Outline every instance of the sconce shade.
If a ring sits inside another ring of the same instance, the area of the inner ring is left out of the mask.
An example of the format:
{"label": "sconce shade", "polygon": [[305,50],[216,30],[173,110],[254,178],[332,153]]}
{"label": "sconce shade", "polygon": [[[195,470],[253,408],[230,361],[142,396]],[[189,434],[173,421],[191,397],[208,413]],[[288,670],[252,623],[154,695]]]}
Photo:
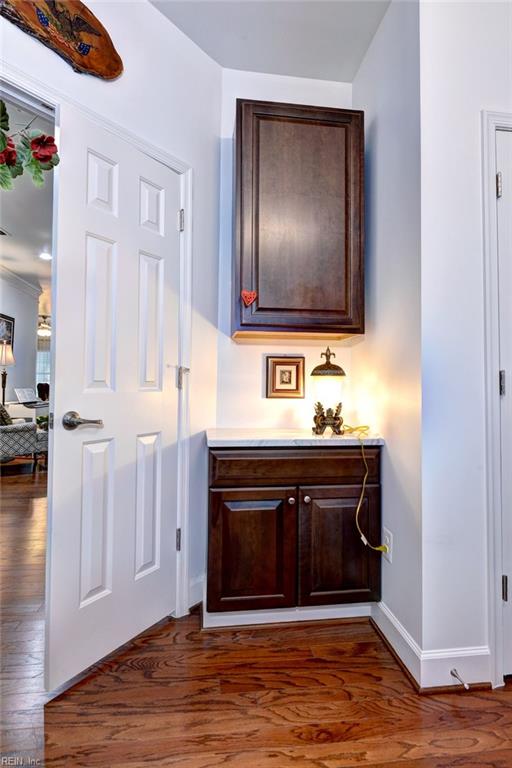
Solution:
{"label": "sconce shade", "polygon": [[346,376],[344,370],[339,366],[331,362],[331,357],[336,357],[335,353],[331,352],[328,346],[325,352],[321,353],[321,357],[325,357],[326,361],[316,366],[311,372],[310,376]]}
{"label": "sconce shade", "polygon": [[15,364],[15,359],[13,353],[11,344],[7,343],[8,342],[4,341],[0,345],[0,367],[6,367]]}

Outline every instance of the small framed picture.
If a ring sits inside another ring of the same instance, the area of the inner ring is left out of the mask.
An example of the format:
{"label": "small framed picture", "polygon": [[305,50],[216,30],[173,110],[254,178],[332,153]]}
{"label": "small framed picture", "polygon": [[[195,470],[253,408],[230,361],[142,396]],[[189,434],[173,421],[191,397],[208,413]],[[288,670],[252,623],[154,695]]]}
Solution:
{"label": "small framed picture", "polygon": [[15,322],[14,318],[1,313],[0,314],[0,343],[5,342],[13,347],[14,337],[14,326]]}
{"label": "small framed picture", "polygon": [[266,394],[267,398],[304,398],[304,382],[305,360],[304,356],[294,357],[279,357],[267,356],[267,381]]}

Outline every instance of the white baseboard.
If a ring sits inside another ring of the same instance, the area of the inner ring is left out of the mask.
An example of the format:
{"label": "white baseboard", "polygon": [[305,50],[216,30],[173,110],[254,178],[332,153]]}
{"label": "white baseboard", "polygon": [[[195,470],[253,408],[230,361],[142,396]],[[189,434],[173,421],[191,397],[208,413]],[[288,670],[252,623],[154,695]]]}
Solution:
{"label": "white baseboard", "polygon": [[426,688],[458,684],[450,674],[450,670],[455,668],[463,680],[468,683],[490,683],[492,679],[491,668],[491,654],[488,646],[478,646],[476,647],[464,647],[422,651],[421,666],[421,687]]}
{"label": "white baseboard", "polygon": [[203,628],[214,628],[266,624],[333,619],[371,617],[371,604],[355,604],[353,605],[340,605],[332,606],[285,608],[280,609],[210,613],[203,611]]}
{"label": "white baseboard", "polygon": [[394,650],[419,685],[421,678],[421,649],[414,639],[388,607],[385,603],[381,602],[373,605],[372,617],[375,622]]}
{"label": "white baseboard", "polygon": [[451,669],[456,668],[462,679],[468,684],[491,682],[491,658],[489,646],[483,646],[422,650],[418,644],[385,603],[380,602],[373,607],[372,617],[392,647],[421,688],[432,688],[442,686],[460,685],[450,674]]}

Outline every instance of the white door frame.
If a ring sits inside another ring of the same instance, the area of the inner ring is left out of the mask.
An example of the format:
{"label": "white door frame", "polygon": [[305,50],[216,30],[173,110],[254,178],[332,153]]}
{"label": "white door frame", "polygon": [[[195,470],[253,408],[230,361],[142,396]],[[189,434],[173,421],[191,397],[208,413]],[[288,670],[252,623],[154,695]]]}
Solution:
{"label": "white door frame", "polygon": [[502,686],[504,682],[503,641],[503,606],[501,597],[503,566],[501,543],[502,539],[501,447],[500,425],[499,362],[498,240],[496,200],[496,130],[512,130],[512,114],[498,112],[482,111],[482,174],[483,196],[483,251],[484,257],[485,369],[486,472],[488,556],[488,640],[491,657],[491,678],[494,687]]}
{"label": "white door frame", "polygon": [[[178,365],[190,370],[192,314],[192,267],[193,169],[189,165],[162,149],[68,97],[61,92],[30,76],[18,69],[4,64],[1,73],[1,82],[19,92],[29,105],[33,99],[39,101],[53,109],[57,135],[59,128],[59,108],[62,103],[66,103],[79,111],[102,128],[133,145],[137,149],[180,175],[181,206],[186,212],[186,226],[180,237],[180,288]],[[177,528],[181,529],[182,550],[177,552],[176,571],[176,617],[185,616],[189,610],[189,559],[188,552],[189,530],[189,468],[190,458],[189,377],[183,376],[183,387],[178,393],[178,405],[177,512]],[[58,197],[58,166],[55,171],[53,222],[53,247],[56,242],[56,201]],[[51,489],[49,489],[48,528],[51,524]],[[50,433],[49,458],[52,450],[52,437]],[[55,283],[53,279],[52,284],[52,297]]]}

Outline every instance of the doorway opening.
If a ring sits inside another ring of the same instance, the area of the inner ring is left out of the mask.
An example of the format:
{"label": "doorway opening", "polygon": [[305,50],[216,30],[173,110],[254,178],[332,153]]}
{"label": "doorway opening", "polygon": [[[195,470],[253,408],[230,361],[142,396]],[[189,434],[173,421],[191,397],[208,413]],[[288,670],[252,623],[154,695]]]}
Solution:
{"label": "doorway opening", "polygon": [[[52,294],[53,218],[54,172],[42,172],[43,186],[35,186],[31,172],[26,171],[12,179],[12,188],[0,190],[0,366],[4,373],[0,429],[0,514],[1,650],[3,662],[0,674],[2,721],[2,756],[31,758],[36,764],[43,763],[42,728],[36,728],[35,718],[42,717],[42,707],[48,698],[44,685],[45,587],[48,475],[48,429],[52,374],[51,366],[53,329]],[[22,134],[55,137],[55,125],[53,111],[35,100],[20,98],[8,88],[0,87],[0,99],[4,102],[8,121],[1,126],[17,145]]]}
{"label": "doorway opening", "polygon": [[510,468],[512,457],[512,444],[510,437],[512,422],[512,314],[510,307],[510,291],[512,287],[512,115],[493,112],[482,112],[484,254],[485,318],[486,455],[488,543],[488,633],[491,665],[490,674],[494,687],[502,686],[512,671],[512,595],[508,586],[512,581],[512,530]]}
{"label": "doorway opening", "polygon": [[502,558],[503,562],[502,585],[503,620],[503,671],[505,676],[512,676],[512,594],[509,599],[508,583],[510,579],[512,586],[512,486],[510,468],[512,461],[512,398],[507,386],[507,372],[510,383],[512,375],[512,305],[510,299],[512,287],[512,190],[510,186],[512,179],[512,130],[498,129],[496,133],[497,195],[497,247],[499,283],[499,342],[500,370],[501,476]]}

